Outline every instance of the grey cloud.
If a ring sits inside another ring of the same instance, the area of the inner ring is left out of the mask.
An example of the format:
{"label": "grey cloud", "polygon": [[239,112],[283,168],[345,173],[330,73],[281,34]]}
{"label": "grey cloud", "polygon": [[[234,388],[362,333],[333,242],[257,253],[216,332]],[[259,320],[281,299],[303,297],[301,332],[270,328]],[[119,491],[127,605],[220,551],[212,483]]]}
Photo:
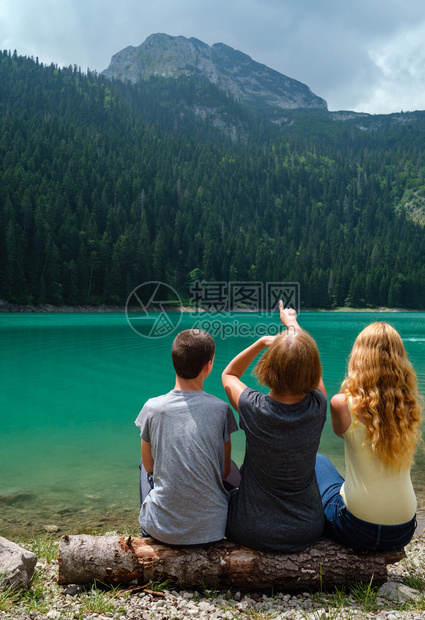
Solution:
{"label": "grey cloud", "polygon": [[[209,44],[222,42],[250,55],[253,59],[306,84],[317,94],[328,101],[330,109],[357,109],[360,104],[371,110],[387,106],[388,111],[400,110],[406,99],[425,109],[425,101],[421,84],[424,77],[423,58],[417,45],[405,45],[411,33],[416,32],[423,16],[423,0],[310,0],[169,0],[124,0],[118,3],[114,0],[47,0],[2,0],[0,7],[1,49],[17,49],[20,54],[38,56],[42,62],[81,66],[83,70],[90,68],[100,71],[107,67],[113,54],[130,45],[138,46],[151,34],[158,32],[197,38]],[[396,85],[403,84],[403,94]]]}

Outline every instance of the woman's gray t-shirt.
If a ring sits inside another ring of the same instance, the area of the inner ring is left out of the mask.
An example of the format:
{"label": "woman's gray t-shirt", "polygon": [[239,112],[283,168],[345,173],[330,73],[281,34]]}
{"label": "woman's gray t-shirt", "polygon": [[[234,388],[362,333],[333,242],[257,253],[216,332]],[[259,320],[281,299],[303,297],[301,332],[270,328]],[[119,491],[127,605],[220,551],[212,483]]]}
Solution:
{"label": "woman's gray t-shirt", "polygon": [[231,492],[226,535],[231,541],[259,550],[272,550],[290,552],[302,550],[320,538],[323,532],[324,520],[321,498],[315,475],[315,459],[326,417],[327,399],[318,389],[308,393],[302,401],[289,405],[283,404],[256,390],[246,388],[239,398],[239,422],[246,435],[246,450],[239,489]]}

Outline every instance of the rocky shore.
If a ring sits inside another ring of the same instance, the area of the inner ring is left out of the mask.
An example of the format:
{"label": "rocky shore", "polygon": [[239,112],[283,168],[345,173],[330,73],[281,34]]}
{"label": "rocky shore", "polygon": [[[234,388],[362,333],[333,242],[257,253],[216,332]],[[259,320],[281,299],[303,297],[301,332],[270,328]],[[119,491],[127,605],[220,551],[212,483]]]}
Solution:
{"label": "rocky shore", "polygon": [[415,620],[425,617],[425,537],[423,533],[416,535],[406,550],[406,558],[388,567],[389,580],[379,589],[372,584],[354,584],[342,590],[294,593],[284,591],[273,592],[231,591],[207,590],[200,584],[198,590],[176,590],[171,583],[151,583],[144,586],[112,590],[102,589],[101,584],[85,587],[73,585],[62,587],[57,585],[57,568],[56,551],[58,542],[51,539],[39,539],[22,545],[37,553],[39,559],[28,589],[16,595],[10,594],[9,600],[0,592],[0,620],[107,620],[139,620],[143,619],[174,620],[189,618],[204,620],[285,620],[322,620],[334,618],[354,619],[361,618],[376,618],[380,620]]}
{"label": "rocky shore", "polygon": [[57,306],[49,304],[29,305],[10,303],[0,299],[0,312],[9,313],[113,313],[131,311],[140,311],[140,309],[127,309],[123,306],[113,305],[77,305],[73,306],[63,305]]}
{"label": "rocky shore", "polygon": [[124,490],[116,489],[113,503],[103,497],[101,493],[97,495],[92,493],[90,488],[85,489],[82,481],[79,496],[58,493],[49,495],[43,494],[40,490],[28,492],[24,491],[0,495],[0,535],[13,540],[35,539],[50,534],[58,538],[64,534],[103,532],[113,530],[128,531],[133,535],[140,535],[140,530],[138,524],[139,498],[135,496],[130,498]]}
{"label": "rocky shore", "polygon": [[[15,303],[0,299],[0,312],[7,313],[109,313],[140,312],[140,306],[110,305],[105,304],[97,305],[84,304],[78,305],[57,305],[47,304],[29,305]],[[344,313],[357,312],[373,313],[404,312],[411,312],[412,309],[379,307],[375,308],[363,308],[339,307],[337,308],[303,308],[300,312],[340,312]],[[193,307],[189,305],[176,308],[169,307],[166,312],[200,312],[199,306]],[[148,312],[161,312],[161,307],[150,306]],[[266,310],[259,310],[259,312],[266,312]],[[246,312],[252,312],[248,308]],[[238,308],[238,312],[243,311]]]}

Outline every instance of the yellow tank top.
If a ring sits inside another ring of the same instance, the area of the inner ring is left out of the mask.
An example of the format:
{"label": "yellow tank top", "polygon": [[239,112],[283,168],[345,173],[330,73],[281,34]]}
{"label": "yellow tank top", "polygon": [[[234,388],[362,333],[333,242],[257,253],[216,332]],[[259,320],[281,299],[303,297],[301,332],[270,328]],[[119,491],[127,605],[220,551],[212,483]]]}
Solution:
{"label": "yellow tank top", "polygon": [[365,425],[359,421],[354,427],[354,418],[351,406],[351,397],[348,397],[348,405],[351,417],[351,425],[344,434],[345,448],[346,478],[340,492],[349,511],[358,518],[371,523],[386,525],[393,525],[405,523],[414,517],[416,510],[416,498],[410,476],[410,469],[395,472],[387,468],[372,451],[370,444],[366,445],[362,448],[362,444],[367,440],[367,433]]}

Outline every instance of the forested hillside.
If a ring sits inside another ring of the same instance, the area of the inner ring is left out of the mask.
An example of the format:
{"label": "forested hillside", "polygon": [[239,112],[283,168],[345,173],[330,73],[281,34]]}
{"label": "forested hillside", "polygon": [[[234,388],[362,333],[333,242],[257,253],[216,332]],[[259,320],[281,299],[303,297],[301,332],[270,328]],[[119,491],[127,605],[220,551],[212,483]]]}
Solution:
{"label": "forested hillside", "polygon": [[278,127],[263,118],[255,117],[213,86],[187,79],[171,80],[154,79],[139,85],[122,84],[91,73],[84,75],[77,67],[61,69],[4,52],[0,57],[0,298],[10,302],[27,303],[79,304],[124,303],[133,287],[152,279],[171,283],[184,297],[192,280],[300,281],[302,305],[309,307],[389,305],[423,309],[425,305],[425,244],[423,207],[425,191],[425,116],[421,113],[372,118],[359,130],[357,121],[335,120],[329,113],[288,112],[288,123]]}

